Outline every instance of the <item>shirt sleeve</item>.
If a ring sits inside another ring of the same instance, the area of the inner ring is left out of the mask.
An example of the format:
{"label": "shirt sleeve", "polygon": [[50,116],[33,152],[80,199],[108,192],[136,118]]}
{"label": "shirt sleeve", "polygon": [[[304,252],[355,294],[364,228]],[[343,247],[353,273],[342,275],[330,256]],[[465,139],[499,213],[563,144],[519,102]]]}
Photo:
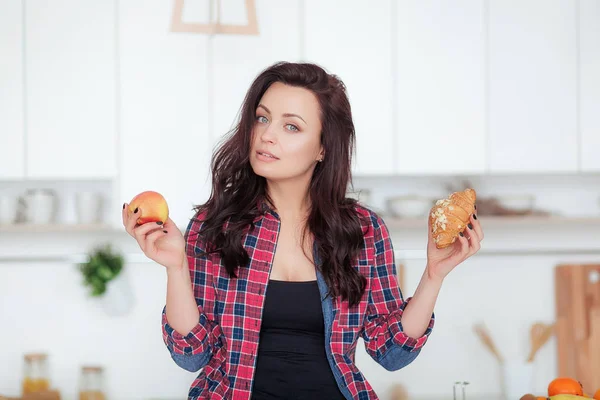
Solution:
{"label": "shirt sleeve", "polygon": [[404,300],[398,284],[398,279],[393,248],[387,227],[381,219],[377,217],[377,223],[374,227],[375,263],[372,269],[371,284],[367,307],[365,325],[362,336],[368,353],[372,358],[386,369],[392,371],[400,369],[408,365],[417,357],[432,331],[435,318],[433,313],[429,324],[423,335],[418,338],[412,338],[405,334],[401,323],[402,313],[411,299]]}
{"label": "shirt sleeve", "polygon": [[215,295],[210,262],[207,256],[203,254],[204,246],[200,243],[197,233],[201,227],[201,217],[197,213],[189,223],[184,235],[186,240],[186,252],[193,291],[199,312],[199,321],[187,335],[183,335],[172,328],[168,322],[165,305],[162,312],[162,330],[163,340],[173,359],[180,367],[193,372],[197,371],[208,363],[213,353],[213,347],[217,340],[214,334],[218,325],[215,320],[213,311],[214,307]]}

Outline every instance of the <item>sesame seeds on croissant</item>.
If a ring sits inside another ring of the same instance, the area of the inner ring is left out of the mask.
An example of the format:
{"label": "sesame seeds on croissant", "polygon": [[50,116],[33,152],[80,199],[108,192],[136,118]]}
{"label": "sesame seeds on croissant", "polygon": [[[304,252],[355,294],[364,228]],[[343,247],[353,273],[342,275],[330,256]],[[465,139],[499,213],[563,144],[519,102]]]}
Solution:
{"label": "sesame seeds on croissant", "polygon": [[438,249],[446,248],[456,241],[459,232],[463,231],[468,223],[473,213],[476,199],[476,193],[474,189],[469,188],[463,191],[453,193],[445,199],[438,200],[431,210],[429,217],[431,225],[433,239]]}

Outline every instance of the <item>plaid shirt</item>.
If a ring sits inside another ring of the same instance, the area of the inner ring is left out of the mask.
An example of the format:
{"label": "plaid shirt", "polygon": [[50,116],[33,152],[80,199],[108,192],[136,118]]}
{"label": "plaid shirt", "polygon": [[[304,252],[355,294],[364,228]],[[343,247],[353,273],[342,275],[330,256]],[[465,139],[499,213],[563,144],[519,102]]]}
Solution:
{"label": "plaid shirt", "polygon": [[[194,292],[200,315],[198,324],[185,336],[178,333],[168,323],[164,307],[162,318],[163,339],[174,361],[184,369],[194,372],[202,369],[190,388],[188,399],[250,399],[254,376],[261,326],[261,316],[280,225],[279,217],[274,211],[267,208],[262,216],[255,220],[255,228],[244,235],[244,246],[251,259],[249,267],[239,269],[237,278],[230,279],[217,254],[201,255],[203,247],[196,238],[202,224],[202,216],[198,215],[190,221],[185,234],[187,243],[186,248]],[[329,363],[341,391],[347,399],[379,399],[354,362],[357,339],[361,337],[370,356],[387,370],[397,370],[407,365],[415,359],[431,332],[434,322],[433,314],[429,326],[421,338],[409,338],[403,331],[401,320],[403,311],[410,298],[404,300],[398,285],[393,250],[388,231],[382,219],[370,210],[357,205],[356,211],[363,217],[364,244],[354,264],[355,268],[367,278],[367,287],[359,305],[349,308],[348,302],[326,296],[327,288],[317,268],[317,276],[322,297],[326,334],[325,345]],[[321,263],[315,251],[315,263]]]}

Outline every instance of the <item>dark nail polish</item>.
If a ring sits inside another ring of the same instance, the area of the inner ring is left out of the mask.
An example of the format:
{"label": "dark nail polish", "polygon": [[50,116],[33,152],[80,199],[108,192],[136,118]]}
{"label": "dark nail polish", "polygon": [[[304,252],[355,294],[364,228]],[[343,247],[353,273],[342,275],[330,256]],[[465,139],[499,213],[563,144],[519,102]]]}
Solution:
{"label": "dark nail polish", "polygon": [[162,225],[164,223],[162,221],[158,221],[156,222],[158,225]]}
{"label": "dark nail polish", "polygon": [[477,208],[476,203],[474,206],[475,211]]}
{"label": "dark nail polish", "polygon": [[477,218],[476,214],[473,214],[473,217],[476,221],[477,219]]}
{"label": "dark nail polish", "polygon": [[125,209],[125,204],[124,202],[122,208]]}
{"label": "dark nail polish", "polygon": [[167,230],[163,230],[164,233],[168,233]]}
{"label": "dark nail polish", "polygon": [[138,212],[138,208],[135,208],[134,213],[137,213]]}
{"label": "dark nail polish", "polygon": [[459,235],[462,237],[465,235],[461,232],[459,232]]}
{"label": "dark nail polish", "polygon": [[473,229],[473,225],[470,223],[468,223],[468,225],[469,229]]}

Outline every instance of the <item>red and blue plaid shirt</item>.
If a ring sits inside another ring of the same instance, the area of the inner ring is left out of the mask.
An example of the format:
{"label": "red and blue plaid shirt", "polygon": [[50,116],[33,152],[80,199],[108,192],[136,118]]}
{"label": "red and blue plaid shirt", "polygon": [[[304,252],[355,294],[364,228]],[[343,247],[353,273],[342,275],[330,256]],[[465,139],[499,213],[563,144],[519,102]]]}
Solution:
{"label": "red and blue plaid shirt", "polygon": [[[264,214],[255,220],[255,228],[244,235],[244,246],[251,259],[249,267],[238,269],[237,278],[230,278],[216,253],[206,256],[196,234],[202,226],[202,215],[196,215],[190,222],[186,230],[186,248],[194,293],[200,314],[199,322],[185,337],[169,326],[163,307],[162,324],[164,341],[174,361],[184,369],[194,372],[202,370],[192,384],[188,399],[250,399],[253,383],[261,326],[261,316],[280,225],[278,214],[267,208]],[[327,295],[327,285],[317,268],[317,278],[322,298],[325,327],[325,351],[339,388],[347,399],[378,399],[377,395],[354,363],[357,338],[362,338],[369,355],[386,370],[397,370],[409,364],[416,358],[431,332],[435,321],[432,314],[429,326],[421,338],[411,338],[404,333],[401,322],[402,313],[410,298],[404,300],[398,284],[393,248],[386,225],[373,211],[357,205],[356,210],[360,214],[364,233],[364,244],[354,264],[355,268],[367,278],[367,286],[360,303],[352,307],[345,301]],[[318,255],[315,251],[315,263],[319,265]]]}

